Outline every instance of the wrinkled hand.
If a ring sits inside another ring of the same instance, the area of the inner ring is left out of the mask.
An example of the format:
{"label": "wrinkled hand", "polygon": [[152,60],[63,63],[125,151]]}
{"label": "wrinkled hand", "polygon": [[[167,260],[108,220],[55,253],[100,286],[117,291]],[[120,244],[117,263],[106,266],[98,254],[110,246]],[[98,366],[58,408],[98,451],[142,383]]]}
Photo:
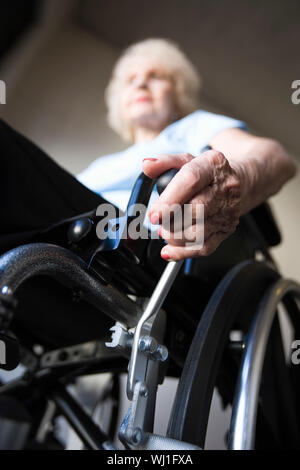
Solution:
{"label": "wrinkled hand", "polygon": [[150,219],[153,224],[161,224],[165,213],[172,204],[191,204],[192,213],[194,213],[198,204],[204,204],[204,242],[202,247],[192,249],[189,245],[193,233],[197,232],[197,219],[191,219],[192,224],[187,233],[185,230],[181,240],[177,240],[172,230],[167,230],[162,226],[159,233],[168,243],[161,251],[161,256],[168,261],[177,260],[200,256],[207,256],[213,253],[221,243],[233,233],[238,225],[241,212],[241,180],[238,170],[233,169],[223,154],[214,150],[210,150],[195,158],[191,154],[162,155],[154,159],[145,159],[143,163],[143,172],[151,178],[156,178],[163,173],[172,168],[180,169],[179,171],[158,199],[151,207],[149,213]]}

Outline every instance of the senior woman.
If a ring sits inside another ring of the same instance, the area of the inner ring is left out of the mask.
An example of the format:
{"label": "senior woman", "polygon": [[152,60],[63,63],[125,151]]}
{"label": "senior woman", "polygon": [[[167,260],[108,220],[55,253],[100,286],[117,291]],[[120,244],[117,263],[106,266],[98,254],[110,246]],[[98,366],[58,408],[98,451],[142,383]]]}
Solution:
{"label": "senior woman", "polygon": [[[251,135],[243,122],[197,109],[200,79],[194,67],[176,45],[163,39],[147,39],[128,48],[116,64],[106,95],[108,110],[108,120],[112,128],[132,144],[126,151],[100,158],[78,177],[81,182],[124,210],[136,177],[142,170],[152,179],[172,168],[180,170],[160,197],[154,193],[149,215],[152,224],[159,224],[172,204],[191,204],[194,209],[199,203],[205,206],[204,245],[196,250],[185,243],[197,232],[197,227],[190,227],[179,241],[172,232],[162,227],[159,233],[169,244],[162,249],[161,256],[166,260],[175,260],[211,254],[237,228],[239,217],[258,205],[277,192],[296,173],[296,166],[281,145],[272,139]],[[201,149],[208,145],[214,149],[203,153]],[[192,223],[197,224],[197,219]]]}
{"label": "senior woman", "polygon": [[[100,158],[75,179],[29,141],[0,120],[0,152],[1,156],[0,193],[1,218],[0,247],[1,252],[31,240],[36,233],[62,220],[93,210],[103,202],[108,201],[124,210],[137,176],[143,171],[152,179],[172,168],[180,170],[160,197],[154,192],[151,200],[150,219],[153,224],[160,225],[165,213],[172,204],[191,204],[195,209],[198,204],[205,204],[204,246],[196,250],[189,248],[184,239],[179,241],[162,226],[160,234],[169,243],[162,248],[161,255],[165,260],[175,260],[212,254],[235,229],[241,216],[277,192],[296,173],[296,166],[279,143],[271,139],[250,135],[244,122],[198,109],[198,96],[200,88],[200,79],[194,67],[176,45],[166,40],[150,39],[136,44],[127,49],[117,63],[106,93],[109,124],[131,144],[127,150]],[[41,343],[53,348],[77,344],[99,337],[99,324],[106,333],[112,322],[96,310],[87,316],[87,311],[75,301],[70,307],[70,300],[65,291],[45,279],[31,279],[31,288],[19,293],[20,309],[18,321],[22,328],[34,333]],[[209,145],[213,150],[202,152],[203,148]]]}
{"label": "senior woman", "polygon": [[[161,39],[149,39],[128,47],[115,66],[106,94],[109,125],[132,145],[125,151],[99,158],[76,179],[61,168],[31,142],[0,120],[0,150],[2,160],[0,178],[1,231],[0,236],[0,251],[3,252],[30,239],[37,231],[59,221],[94,209],[103,202],[108,201],[125,210],[136,177],[143,171],[151,178],[155,178],[169,169],[174,168],[180,170],[160,197],[154,192],[151,200],[150,219],[153,224],[160,224],[164,215],[173,204],[190,204],[194,210],[198,204],[203,204],[205,216],[203,247],[196,250],[189,248],[184,236],[190,241],[197,228],[192,225],[180,241],[162,226],[160,234],[169,243],[162,249],[161,256],[167,261],[211,254],[235,229],[241,216],[277,192],[296,173],[296,166],[281,145],[273,139],[252,136],[243,122],[224,116],[214,114],[198,109],[198,97],[200,86],[200,79],[194,67],[178,47],[171,42]],[[214,149],[202,153],[202,149],[208,145]],[[198,221],[195,217],[193,224],[197,225]]]}

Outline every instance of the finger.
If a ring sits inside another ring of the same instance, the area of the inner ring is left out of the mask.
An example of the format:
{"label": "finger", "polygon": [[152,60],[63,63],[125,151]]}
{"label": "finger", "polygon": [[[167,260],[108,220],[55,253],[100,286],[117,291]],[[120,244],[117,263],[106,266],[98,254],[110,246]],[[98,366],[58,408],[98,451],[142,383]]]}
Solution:
{"label": "finger", "polygon": [[169,155],[161,155],[155,158],[144,159],[143,164],[143,172],[151,178],[156,178],[165,172],[170,169],[180,169],[184,165],[194,159],[193,155],[186,153],[181,154]]}
{"label": "finger", "polygon": [[170,206],[178,204],[181,205],[187,203],[192,199],[194,195],[198,193],[209,185],[213,181],[214,175],[213,170],[209,161],[204,155],[197,157],[184,165],[172,180],[156,202],[150,208],[149,215],[157,221],[157,218],[167,217]]}
{"label": "finger", "polygon": [[[164,226],[163,223],[158,232],[161,237],[171,245],[184,246],[188,243],[197,243],[202,245],[205,239],[205,235],[207,239],[209,235],[206,235],[206,223],[204,224],[203,210],[202,214],[194,220],[190,220],[178,221],[178,223],[173,223],[169,226]],[[216,231],[214,226],[210,223],[210,229]]]}
{"label": "finger", "polygon": [[162,227],[159,229],[159,233],[160,237],[164,239],[167,243],[173,246],[185,246],[192,243],[200,249],[212,236],[218,232],[230,232],[232,228],[232,223],[226,225],[223,223],[217,223],[214,219],[206,220],[205,224],[193,224],[184,228],[176,230],[167,230]]}
{"label": "finger", "polygon": [[225,239],[229,237],[234,230],[229,233],[219,232],[212,235],[204,244],[202,248],[197,248],[197,245],[176,246],[168,245],[161,250],[161,254],[162,258],[168,261],[178,261],[183,259],[192,258],[203,256],[208,256],[212,254]]}

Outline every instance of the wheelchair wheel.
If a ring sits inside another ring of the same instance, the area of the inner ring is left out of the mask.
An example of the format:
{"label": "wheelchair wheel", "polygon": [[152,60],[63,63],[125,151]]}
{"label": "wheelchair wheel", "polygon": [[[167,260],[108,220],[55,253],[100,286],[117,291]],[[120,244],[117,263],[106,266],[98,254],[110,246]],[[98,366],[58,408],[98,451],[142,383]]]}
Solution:
{"label": "wheelchair wheel", "polygon": [[279,319],[276,315],[278,306],[283,307],[292,321],[295,337],[299,339],[299,311],[294,298],[300,299],[300,286],[291,280],[280,279],[268,289],[260,303],[248,333],[234,398],[230,432],[229,448],[235,450],[252,450],[258,442],[257,435],[260,430],[260,422],[256,422],[259,406],[263,405],[258,416],[259,420],[263,419],[273,433],[273,439],[277,446],[286,449],[294,449],[299,448],[300,444],[298,397],[299,389],[299,375],[289,351],[286,359],[281,342],[281,335]]}
{"label": "wheelchair wheel", "polygon": [[[208,419],[212,397],[215,386],[219,388],[224,405],[232,403],[240,364],[240,358],[235,348],[230,347],[230,332],[235,329],[247,335],[255,312],[266,290],[278,280],[280,276],[269,264],[251,260],[239,264],[228,273],[220,283],[214,292],[201,318],[188,353],[179,383],[168,427],[168,436],[173,438],[192,443],[204,448]],[[261,429],[269,432],[268,422],[263,415],[261,422]],[[271,447],[279,444],[271,438],[267,445]]]}

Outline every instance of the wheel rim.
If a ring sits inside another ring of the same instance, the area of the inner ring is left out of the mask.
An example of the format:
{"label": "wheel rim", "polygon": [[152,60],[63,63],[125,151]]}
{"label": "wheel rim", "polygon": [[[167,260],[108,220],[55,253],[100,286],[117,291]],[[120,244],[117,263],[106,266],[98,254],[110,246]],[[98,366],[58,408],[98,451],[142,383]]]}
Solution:
{"label": "wheel rim", "polygon": [[[247,301],[258,302],[265,290],[279,278],[279,274],[267,264],[249,260],[234,267],[223,279],[215,290],[200,320],[187,357],[179,383],[168,427],[168,436],[204,447],[206,432],[211,400],[218,370],[229,333],[231,327]],[[249,294],[251,290],[255,295]]]}

